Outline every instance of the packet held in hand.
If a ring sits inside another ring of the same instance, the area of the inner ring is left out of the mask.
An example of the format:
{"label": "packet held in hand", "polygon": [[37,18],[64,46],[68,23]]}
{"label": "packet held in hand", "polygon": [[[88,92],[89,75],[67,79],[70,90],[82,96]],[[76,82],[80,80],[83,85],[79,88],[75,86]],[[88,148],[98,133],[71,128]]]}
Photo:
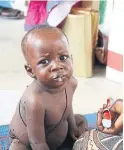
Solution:
{"label": "packet held in hand", "polygon": [[113,114],[115,113],[110,110],[110,109],[112,105],[114,102],[115,101],[111,98],[108,98],[107,101],[107,106],[104,110],[103,112],[103,116],[102,123],[105,128],[110,128],[111,127],[113,122],[116,120],[117,116],[118,115]]}

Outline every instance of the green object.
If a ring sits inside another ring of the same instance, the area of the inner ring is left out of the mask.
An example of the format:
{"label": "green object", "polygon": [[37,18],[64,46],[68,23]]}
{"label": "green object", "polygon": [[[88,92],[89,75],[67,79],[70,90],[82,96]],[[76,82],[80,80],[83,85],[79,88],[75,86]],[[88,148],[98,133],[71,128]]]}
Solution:
{"label": "green object", "polygon": [[100,15],[100,20],[99,24],[102,24],[104,21],[105,13],[107,2],[107,0],[100,0],[100,5],[99,9]]}

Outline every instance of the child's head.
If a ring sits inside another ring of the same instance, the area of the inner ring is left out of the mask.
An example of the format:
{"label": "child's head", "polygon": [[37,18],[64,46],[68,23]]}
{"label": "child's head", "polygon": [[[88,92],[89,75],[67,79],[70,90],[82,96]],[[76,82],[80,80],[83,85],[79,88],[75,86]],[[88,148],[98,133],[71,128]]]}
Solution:
{"label": "child's head", "polygon": [[72,75],[73,71],[72,67],[72,63],[69,51],[69,47],[67,38],[63,32],[57,28],[53,27],[46,26],[44,27],[39,27],[35,28],[27,33],[24,37],[22,41],[22,50],[27,63],[25,66],[26,70],[30,76],[34,78],[40,82],[43,86],[46,86],[50,88],[58,88],[58,87],[63,85],[69,80]]}

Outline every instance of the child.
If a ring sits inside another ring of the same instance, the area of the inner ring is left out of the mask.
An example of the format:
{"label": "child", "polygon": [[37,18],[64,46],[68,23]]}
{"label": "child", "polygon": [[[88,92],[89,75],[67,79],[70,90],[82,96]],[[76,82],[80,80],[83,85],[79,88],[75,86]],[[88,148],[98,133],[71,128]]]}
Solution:
{"label": "child", "polygon": [[87,124],[81,116],[77,115],[75,120],[73,112],[72,105],[72,101],[73,95],[77,85],[77,81],[72,75],[73,73],[71,56],[70,55],[68,42],[67,38],[62,31],[58,29],[53,27],[46,26],[44,27],[39,27],[35,28],[27,33],[24,37],[22,41],[22,50],[27,63],[25,66],[28,75],[34,79],[32,83],[28,86],[23,95],[18,105],[15,113],[10,124],[10,130],[9,132],[11,145],[10,146],[10,150],[43,150],[67,148],[65,143],[72,141],[70,148],[72,147],[74,142],[81,134],[87,130]]}

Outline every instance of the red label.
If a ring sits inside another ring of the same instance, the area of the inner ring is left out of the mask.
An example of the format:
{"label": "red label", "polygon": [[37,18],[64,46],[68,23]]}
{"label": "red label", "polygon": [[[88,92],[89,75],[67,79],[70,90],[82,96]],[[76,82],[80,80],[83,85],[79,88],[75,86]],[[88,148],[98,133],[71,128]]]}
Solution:
{"label": "red label", "polygon": [[103,114],[103,118],[109,120],[111,120],[111,115],[108,110],[105,110]]}
{"label": "red label", "polygon": [[109,50],[108,49],[107,56],[107,66],[108,66],[121,72],[123,72],[123,55],[113,52]]}

